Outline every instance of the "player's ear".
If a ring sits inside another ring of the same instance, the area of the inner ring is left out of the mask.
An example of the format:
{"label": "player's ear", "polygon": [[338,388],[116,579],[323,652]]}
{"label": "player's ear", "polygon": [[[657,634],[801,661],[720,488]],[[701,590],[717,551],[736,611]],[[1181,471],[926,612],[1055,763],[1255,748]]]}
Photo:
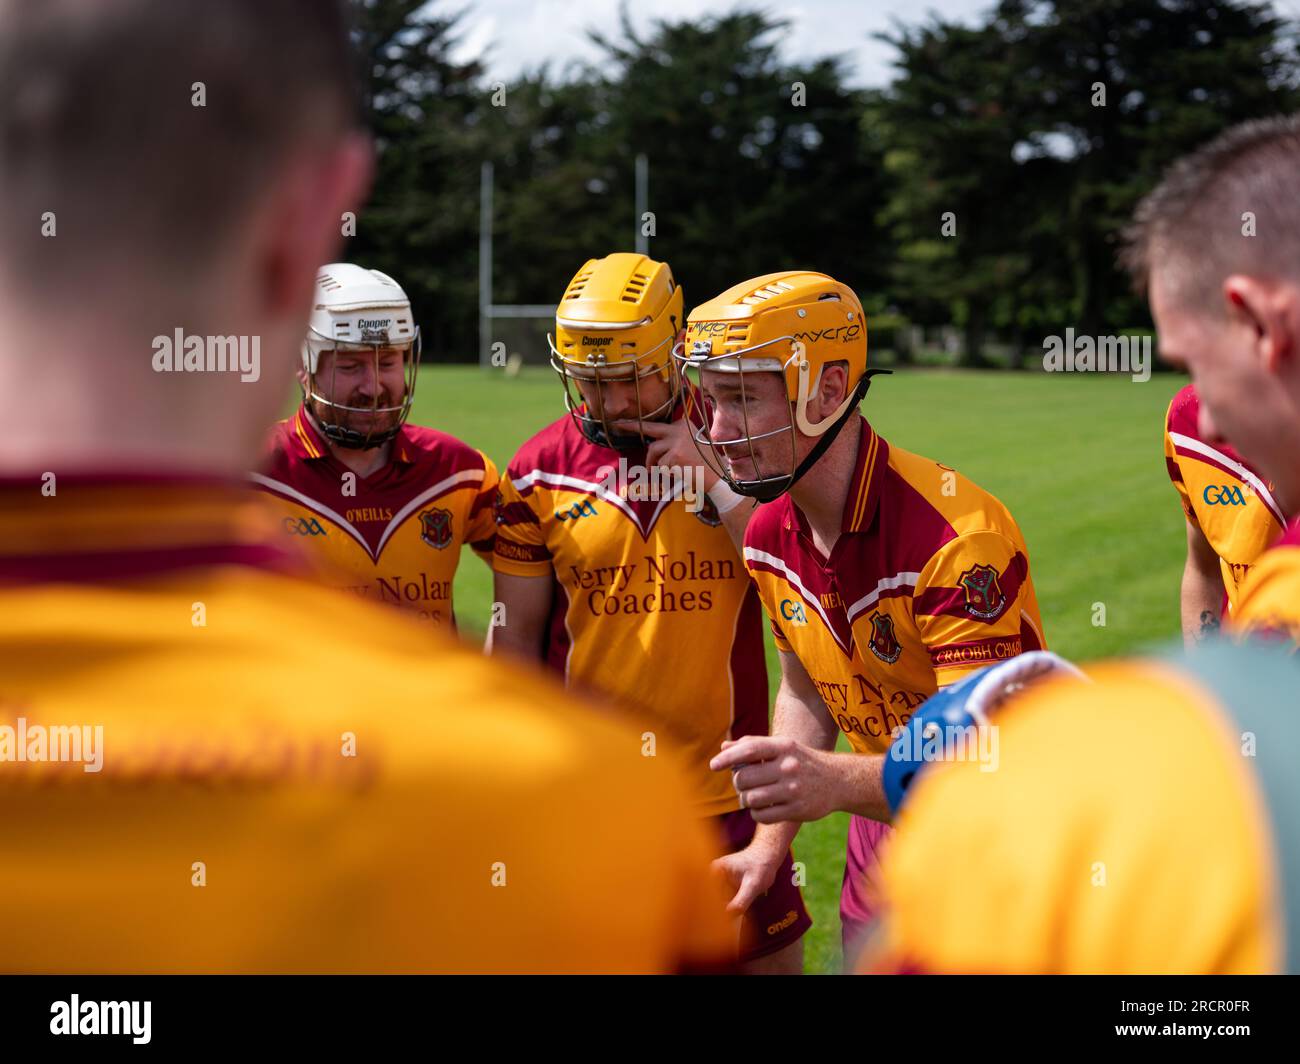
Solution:
{"label": "player's ear", "polygon": [[821,384],[819,389],[824,411],[836,410],[847,396],[848,379],[847,381],[848,367],[847,361],[835,361],[826,364],[823,370]]}
{"label": "player's ear", "polygon": [[1287,313],[1285,291],[1251,276],[1235,274],[1224,279],[1223,289],[1229,320],[1238,326],[1247,328],[1253,335],[1251,357],[1264,371],[1272,375],[1278,374],[1294,342]]}

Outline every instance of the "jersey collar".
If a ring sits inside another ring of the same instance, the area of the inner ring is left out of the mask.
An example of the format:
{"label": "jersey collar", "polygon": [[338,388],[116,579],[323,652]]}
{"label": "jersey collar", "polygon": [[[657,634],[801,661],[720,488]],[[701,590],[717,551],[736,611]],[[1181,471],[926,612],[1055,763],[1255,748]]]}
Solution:
{"label": "jersey collar", "polygon": [[860,438],[855,468],[853,472],[842,518],[841,534],[865,532],[871,526],[878,504],[888,453],[888,444],[872,428],[865,418],[860,418]]}
{"label": "jersey collar", "polygon": [[181,569],[230,564],[284,571],[301,571],[297,557],[276,544],[274,516],[262,498],[244,484],[219,477],[143,471],[116,472],[59,474],[53,495],[43,496],[41,474],[0,478],[0,584],[16,585],[61,582],[91,583],[144,577]]}
{"label": "jersey collar", "polygon": [[[865,418],[858,416],[859,445],[841,522],[840,535],[865,533],[871,528],[878,506],[889,450],[887,442],[875,432]],[[784,523],[787,530],[796,530],[811,543],[811,533],[804,514],[787,494],[788,512]],[[846,425],[844,432],[853,431],[852,425]]]}
{"label": "jersey collar", "polygon": [[[326,459],[332,456],[327,442],[316,426],[314,420],[308,413],[304,402],[289,421],[290,449],[302,460]],[[408,426],[403,423],[392,443],[390,461],[410,465],[417,459],[408,434]]]}

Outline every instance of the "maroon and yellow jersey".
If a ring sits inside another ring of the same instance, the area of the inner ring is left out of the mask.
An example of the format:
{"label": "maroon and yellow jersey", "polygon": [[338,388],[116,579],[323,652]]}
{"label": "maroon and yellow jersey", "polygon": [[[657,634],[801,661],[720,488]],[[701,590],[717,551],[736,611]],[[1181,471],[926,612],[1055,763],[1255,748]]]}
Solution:
{"label": "maroon and yellow jersey", "polygon": [[1192,384],[1181,389],[1172,400],[1166,418],[1164,445],[1168,473],[1178,493],[1187,520],[1199,529],[1219,557],[1229,613],[1236,610],[1242,583],[1254,562],[1280,534],[1285,521],[1271,488],[1228,444],[1211,445],[1199,437],[1198,425],[1199,399]]}
{"label": "maroon and yellow jersey", "polygon": [[[710,503],[691,512],[678,485],[667,491],[640,490],[635,470],[644,471],[644,450],[625,455],[589,442],[566,415],[526,442],[511,462],[501,484],[494,563],[498,573],[551,579],[554,594],[543,659],[574,685],[614,697],[651,723],[662,724],[670,744],[681,749],[696,770],[698,808],[706,816],[738,809],[738,797],[727,774],[710,772],[708,764],[725,739],[767,732],[768,696],[760,608],[734,544]],[[620,456],[629,474],[619,478]]]}
{"label": "maroon and yellow jersey", "polygon": [[498,481],[495,465],[480,452],[449,435],[424,427],[404,425],[394,440],[390,463],[368,477],[357,476],[334,458],[302,406],[294,416],[274,426],[264,467],[252,479],[275,500],[282,515],[280,535],[302,548],[318,566],[320,581],[376,602],[403,606],[439,626],[453,621],[452,586],[462,547],[467,544],[490,564],[495,526],[492,509]]}
{"label": "maroon and yellow jersey", "polygon": [[860,445],[838,539],[828,560],[814,546],[803,515],[788,495],[760,507],[746,531],[744,556],[768,615],[778,648],[797,655],[855,752],[884,753],[894,732],[936,690],[983,666],[1045,645],[1024,541],[1012,516],[997,499],[946,466],[891,446],[859,417]]}
{"label": "maroon and yellow jersey", "polygon": [[1300,647],[1300,518],[1295,518],[1288,524],[1281,537],[1261,555],[1241,585],[1237,605],[1230,620],[1230,627],[1242,633],[1251,633],[1261,637],[1286,638]]}
{"label": "maroon and yellow jersey", "polygon": [[715,844],[691,808],[682,768],[667,757],[643,757],[639,730],[618,725],[538,674],[488,659],[395,610],[360,602],[293,573],[273,508],[255,491],[219,480],[58,476],[56,496],[44,497],[41,474],[0,481],[0,909],[11,916],[0,922],[0,972],[665,972],[735,957],[736,931],[723,916],[726,896],[708,873]]}

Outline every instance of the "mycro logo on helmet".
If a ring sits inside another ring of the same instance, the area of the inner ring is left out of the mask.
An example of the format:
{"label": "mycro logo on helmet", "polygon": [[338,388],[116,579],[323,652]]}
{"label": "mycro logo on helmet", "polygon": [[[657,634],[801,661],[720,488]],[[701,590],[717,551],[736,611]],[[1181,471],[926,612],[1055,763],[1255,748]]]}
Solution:
{"label": "mycro logo on helmet", "polygon": [[316,518],[308,519],[285,517],[283,523],[285,530],[289,535],[298,535],[311,536],[326,535],[326,531]]}
{"label": "mycro logo on helmet", "polygon": [[810,342],[816,342],[822,340],[833,341],[838,340],[843,343],[850,342],[858,336],[861,330],[860,324],[854,323],[806,332],[793,333],[794,339]]}
{"label": "mycro logo on helmet", "polygon": [[803,604],[787,599],[781,602],[780,611],[783,618],[796,626],[804,626],[808,624]]}
{"label": "mycro logo on helmet", "polygon": [[1227,485],[1212,485],[1207,486],[1203,492],[1203,500],[1209,505],[1246,505],[1246,500],[1240,487]]}
{"label": "mycro logo on helmet", "polygon": [[688,327],[688,331],[700,334],[724,333],[728,327],[728,323],[724,321],[717,321],[709,322],[701,322],[691,323]]}

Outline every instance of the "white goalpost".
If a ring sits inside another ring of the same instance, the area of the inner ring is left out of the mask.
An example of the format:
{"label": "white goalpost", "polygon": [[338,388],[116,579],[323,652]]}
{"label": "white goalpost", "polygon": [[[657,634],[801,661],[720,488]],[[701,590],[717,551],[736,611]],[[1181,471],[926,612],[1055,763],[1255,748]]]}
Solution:
{"label": "white goalpost", "polygon": [[[517,343],[528,333],[526,322],[531,321],[547,323],[542,332],[554,321],[555,304],[496,304],[493,300],[493,220],[494,164],[486,160],[481,166],[480,181],[479,275],[479,361],[482,367],[506,364],[499,356],[494,362],[494,345],[505,344],[507,358],[514,352],[509,351],[511,339]],[[638,154],[635,161],[635,248],[638,253],[649,254],[649,238],[643,223],[647,213],[649,164],[646,154]],[[510,335],[506,337],[495,336],[495,323],[500,321],[519,323],[519,327],[506,330]],[[597,249],[593,249],[593,254],[604,253]]]}

